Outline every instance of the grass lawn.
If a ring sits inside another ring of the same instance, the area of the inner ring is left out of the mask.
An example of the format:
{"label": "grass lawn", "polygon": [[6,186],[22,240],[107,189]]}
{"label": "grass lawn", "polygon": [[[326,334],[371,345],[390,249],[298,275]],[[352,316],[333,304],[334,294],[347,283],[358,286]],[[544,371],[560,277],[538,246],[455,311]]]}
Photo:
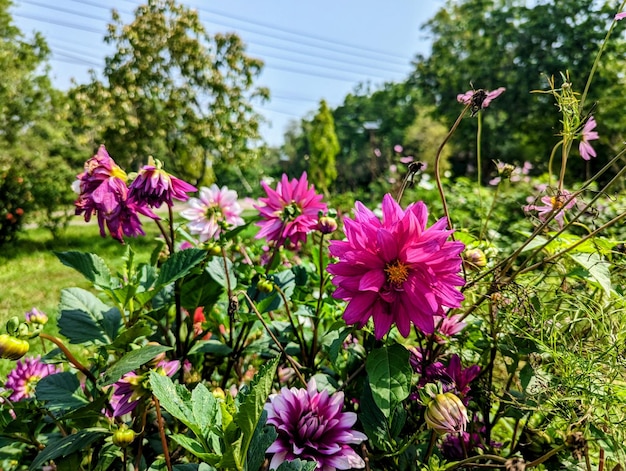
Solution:
{"label": "grass lawn", "polygon": [[[78,251],[95,253],[105,260],[113,272],[121,267],[126,247],[111,238],[101,238],[96,224],[71,224],[62,238],[54,240],[48,230],[40,229],[30,229],[21,233],[18,240],[0,249],[0,329],[7,319],[15,315],[22,317],[24,313],[35,307],[44,312],[53,320],[56,318],[61,289],[72,287],[89,288],[89,283],[77,272],[61,263],[53,252]],[[146,236],[127,239],[127,244],[131,245],[138,261],[147,261],[156,244],[154,239],[160,234],[155,224],[147,220],[144,224]]]}

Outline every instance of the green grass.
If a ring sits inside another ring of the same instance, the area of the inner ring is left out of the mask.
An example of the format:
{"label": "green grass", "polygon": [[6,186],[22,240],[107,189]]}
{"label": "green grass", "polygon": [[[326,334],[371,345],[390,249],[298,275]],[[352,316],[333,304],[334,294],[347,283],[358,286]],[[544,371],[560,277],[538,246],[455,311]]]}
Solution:
{"label": "green grass", "polygon": [[[69,226],[63,237],[55,240],[46,229],[30,229],[21,233],[18,240],[0,249],[0,331],[7,319],[15,315],[22,317],[24,313],[35,307],[47,314],[52,321],[56,318],[61,289],[71,287],[90,288],[89,283],[77,272],[61,263],[53,252],[78,251],[95,253],[105,260],[113,272],[121,268],[126,247],[109,237],[101,238],[96,224],[78,224]],[[155,238],[159,234],[156,225],[148,222],[143,226],[147,236],[127,239],[126,243],[132,246],[138,261],[147,261],[156,245]]]}

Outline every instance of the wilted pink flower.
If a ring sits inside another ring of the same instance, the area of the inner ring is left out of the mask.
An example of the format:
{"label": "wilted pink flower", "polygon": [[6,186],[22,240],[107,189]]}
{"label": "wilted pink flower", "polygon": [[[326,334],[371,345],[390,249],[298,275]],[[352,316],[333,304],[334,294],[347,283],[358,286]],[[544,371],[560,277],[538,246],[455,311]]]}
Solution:
{"label": "wilted pink flower", "polygon": [[149,206],[158,208],[164,203],[171,207],[173,206],[173,198],[182,201],[187,201],[188,197],[187,193],[198,191],[197,188],[186,182],[171,175],[162,169],[162,165],[160,161],[156,161],[150,156],[148,164],[142,167],[137,176],[130,186],[130,198],[140,203],[144,203]]}
{"label": "wilted pink flower", "polygon": [[75,204],[76,208],[75,215],[84,214],[85,221],[89,222],[93,214],[97,215],[101,235],[105,238],[107,228],[112,237],[123,243],[123,236],[135,236],[144,233],[137,213],[143,214],[153,219],[160,219],[144,203],[140,203],[129,197],[129,190],[126,184],[127,175],[114,161],[109,155],[104,146],[100,146],[98,153],[86,162],[85,171],[78,176],[78,185],[74,184],[72,188],[78,188],[79,196]]}
{"label": "wilted pink flower", "polygon": [[596,152],[593,148],[589,143],[589,141],[599,139],[599,136],[597,132],[592,130],[596,128],[597,124],[593,116],[590,116],[587,120],[584,125],[581,133],[579,137],[580,141],[579,146],[579,152],[581,156],[585,160],[589,160],[593,157],[596,157]]}
{"label": "wilted pink flower", "polygon": [[463,104],[471,106],[471,110],[472,116],[475,116],[477,112],[484,108],[488,107],[492,100],[496,98],[503,93],[507,89],[504,87],[500,87],[495,90],[489,91],[481,89],[475,90],[470,90],[462,94],[457,94],[457,101]]}
{"label": "wilted pink flower", "polygon": [[54,365],[42,363],[39,356],[35,357],[28,357],[17,361],[15,368],[9,372],[5,385],[6,388],[13,391],[9,398],[11,401],[18,401],[32,397],[35,391],[36,386],[40,379],[49,375],[58,373],[62,370]]}
{"label": "wilted pink flower", "polygon": [[[113,409],[113,417],[121,416],[132,411],[139,403],[140,399],[149,395],[150,391],[144,388],[144,384],[146,380],[146,373],[140,374],[133,372],[127,373],[113,385],[113,394],[111,398],[110,403]],[[156,372],[172,377],[180,367],[180,361],[176,360],[169,361],[163,360],[156,365]]]}
{"label": "wilted pink flower", "polygon": [[367,439],[363,433],[351,430],[357,419],[356,413],[342,411],[344,400],[344,392],[336,392],[332,396],[325,390],[318,393],[314,379],[309,381],[307,389],[282,388],[279,394],[271,395],[269,401],[265,406],[268,416],[267,423],[274,426],[278,434],[277,438],[266,451],[273,454],[270,464],[270,469],[277,469],[282,462],[298,459],[317,462],[317,469],[328,471],[362,468],[366,465],[362,459],[349,445],[358,444]]}
{"label": "wilted pink flower", "polygon": [[188,227],[192,235],[198,235],[201,242],[205,242],[210,239],[217,239],[222,232],[243,225],[245,221],[240,217],[242,209],[237,200],[238,196],[236,192],[224,186],[220,189],[217,185],[214,184],[209,187],[200,187],[199,198],[190,198],[188,202],[189,207],[180,213],[182,217],[189,220]]}
{"label": "wilted pink flower", "polygon": [[271,189],[265,182],[260,182],[268,197],[258,199],[264,205],[255,205],[263,220],[257,223],[261,228],[255,238],[264,238],[280,246],[288,242],[288,247],[298,248],[306,239],[307,234],[316,228],[319,213],[327,210],[326,204],[322,202],[322,195],[317,194],[313,185],[309,186],[306,171],[300,178],[289,181],[287,175],[283,174],[281,181],[277,185],[275,190]]}
{"label": "wilted pink flower", "polygon": [[557,222],[560,228],[563,228],[565,212],[575,206],[576,202],[576,198],[572,198],[566,205],[566,202],[571,199],[572,194],[566,190],[560,190],[557,195],[551,196],[546,195],[541,198],[543,205],[531,204],[524,206],[523,208],[525,212],[538,211],[538,217],[541,222],[545,222],[550,215],[554,212],[556,212],[554,218]]}
{"label": "wilted pink flower", "polygon": [[625,18],[626,18],[626,11],[622,12],[621,12],[615,15],[614,19],[617,21],[621,20]]}
{"label": "wilted pink flower", "polygon": [[382,221],[360,202],[356,202],[355,219],[345,218],[346,241],[332,240],[329,251],[340,260],[329,266],[328,271],[335,276],[332,281],[337,288],[332,296],[349,301],[343,316],[347,324],[356,324],[361,328],[373,316],[375,337],[379,339],[386,334],[395,322],[402,336],[409,336],[411,321],[424,333],[429,334],[434,332],[434,316],[444,316],[444,307],[457,308],[465,297],[455,288],[464,285],[464,280],[458,275],[462,261],[460,254],[464,248],[464,243],[447,240],[452,231],[446,229],[447,222],[444,217],[427,229],[428,210],[423,202],[412,203],[404,210],[388,193],[383,199],[382,208],[383,216]]}

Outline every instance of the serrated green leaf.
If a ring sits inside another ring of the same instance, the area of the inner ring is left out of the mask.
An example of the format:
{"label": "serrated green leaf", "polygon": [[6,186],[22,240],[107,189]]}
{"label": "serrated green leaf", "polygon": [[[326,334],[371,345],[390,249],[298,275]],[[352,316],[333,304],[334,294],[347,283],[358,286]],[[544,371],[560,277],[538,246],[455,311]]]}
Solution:
{"label": "serrated green leaf", "polygon": [[69,339],[70,343],[80,343],[102,345],[109,345],[116,336],[121,322],[121,317],[119,311],[106,305],[90,292],[80,288],[62,289],[59,309],[61,313],[58,322],[60,333]]}
{"label": "serrated green leaf", "polygon": [[136,369],[155,358],[159,354],[172,349],[170,347],[159,345],[146,345],[138,349],[129,352],[122,357],[113,365],[105,375],[103,385],[104,386],[112,384],[120,379],[125,374]]}
{"label": "serrated green leaf", "polygon": [[66,252],[54,252],[63,265],[67,266],[76,270],[96,286],[103,288],[112,288],[112,279],[110,271],[104,260],[95,254],[72,251]]}
{"label": "serrated green leaf", "polygon": [[[225,259],[221,257],[214,257],[206,264],[206,271],[210,276],[214,280],[224,289],[228,289],[230,284],[230,289],[234,289],[237,284],[237,279],[233,270],[232,263],[229,259]],[[226,268],[224,264],[224,263],[226,263]]]}
{"label": "serrated green leaf", "polygon": [[126,351],[129,344],[143,337],[149,336],[153,331],[152,327],[145,321],[141,320],[118,335],[109,348]]}
{"label": "serrated green leaf", "polygon": [[373,399],[385,416],[390,419],[392,410],[409,395],[412,370],[409,361],[409,353],[406,348],[397,344],[386,346],[372,351],[366,361],[366,371],[367,371]]}
{"label": "serrated green leaf", "polygon": [[199,437],[203,437],[203,433],[200,425],[196,423],[193,412],[191,408],[191,394],[184,386],[176,385],[170,378],[155,371],[151,371],[149,376],[151,388],[154,395],[159,401],[162,408],[164,409],[192,430],[195,435]]}
{"label": "serrated green leaf", "polygon": [[101,429],[83,429],[74,434],[69,435],[56,440],[51,440],[47,446],[40,452],[30,465],[29,470],[35,470],[40,469],[43,464],[50,460],[68,456],[77,451],[86,449],[93,443],[107,435],[108,432]]}
{"label": "serrated green leaf", "polygon": [[35,394],[38,400],[43,401],[47,401],[47,406],[51,411],[62,410],[69,410],[79,408],[89,403],[82,393],[79,380],[74,374],[67,372],[60,372],[60,373],[49,375],[44,377],[39,380],[36,386]]}
{"label": "serrated green leaf", "polygon": [[238,463],[243,466],[247,452],[253,437],[254,433],[263,411],[265,403],[271,391],[273,380],[278,364],[279,358],[276,358],[263,366],[256,375],[253,383],[240,404],[239,409],[234,418],[234,420],[242,432],[241,453],[237,458]]}
{"label": "serrated green leaf", "polygon": [[208,434],[211,427],[221,428],[221,416],[219,416],[219,424],[217,419],[220,411],[219,404],[211,392],[200,382],[191,393],[191,408],[194,421],[199,427],[202,434],[199,438],[206,439]]}
{"label": "serrated green leaf", "polygon": [[609,262],[605,260],[597,253],[569,253],[568,256],[586,270],[591,280],[599,285],[605,292],[609,298],[611,295],[612,287],[610,275],[610,266]]}
{"label": "serrated green leaf", "polygon": [[266,426],[267,415],[267,411],[263,410],[250,445],[247,455],[246,470],[256,470],[260,469],[265,458],[266,451],[272,443],[276,440],[277,434],[275,427],[271,426]]}
{"label": "serrated green leaf", "polygon": [[190,312],[199,306],[212,306],[217,302],[225,289],[218,283],[205,271],[200,274],[190,276],[186,278],[184,283],[181,288],[181,300],[182,306]]}
{"label": "serrated green leaf", "polygon": [[175,253],[162,264],[155,285],[158,287],[167,285],[187,275],[199,264],[203,261],[206,255],[206,251],[199,249],[187,249]]}

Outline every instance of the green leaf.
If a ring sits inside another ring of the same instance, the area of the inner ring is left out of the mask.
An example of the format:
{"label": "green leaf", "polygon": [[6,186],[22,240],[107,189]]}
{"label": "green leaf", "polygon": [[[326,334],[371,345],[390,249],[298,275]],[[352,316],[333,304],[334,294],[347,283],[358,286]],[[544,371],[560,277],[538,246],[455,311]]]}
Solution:
{"label": "green leaf", "polygon": [[216,339],[210,339],[208,340],[199,341],[189,350],[189,355],[201,353],[208,353],[213,355],[218,356],[224,357],[228,355],[232,352],[232,348]]}
{"label": "green leaf", "polygon": [[[233,270],[232,263],[229,259],[225,259],[221,257],[214,257],[206,264],[206,272],[221,286],[225,289],[228,289],[229,285],[232,290],[237,286],[237,279]],[[226,268],[224,265],[224,259],[226,262]]]}
{"label": "green leaf", "polygon": [[278,365],[279,357],[264,365],[256,375],[249,391],[245,395],[235,416],[234,420],[241,430],[242,434],[242,438],[240,456],[234,456],[239,464],[243,465],[246,456],[256,428],[262,415],[265,403],[271,391],[273,380]]}
{"label": "green leaf", "polygon": [[29,470],[36,470],[41,468],[47,461],[68,456],[75,452],[86,449],[94,442],[106,436],[109,432],[101,429],[83,429],[74,434],[69,435],[56,440],[51,440],[48,444],[37,456],[30,465]]}
{"label": "green leaf", "polygon": [[135,350],[134,350],[126,354],[115,363],[106,374],[104,378],[103,386],[110,385],[117,381],[125,374],[136,369],[153,359],[161,353],[172,349],[168,347],[160,345],[147,345]]}
{"label": "green leaf", "polygon": [[296,459],[292,461],[286,461],[282,462],[280,466],[278,467],[276,471],[314,471],[318,463],[309,461],[303,461],[299,459]]}
{"label": "green leaf", "polygon": [[269,447],[276,439],[278,435],[274,426],[266,426],[267,415],[267,411],[263,410],[262,415],[258,423],[247,454],[246,470],[256,470],[260,469],[265,458],[266,451]]}
{"label": "green leaf", "polygon": [[608,297],[611,297],[612,286],[610,276],[610,263],[602,258],[598,253],[569,253],[568,256],[586,270],[589,277],[603,289]]}
{"label": "green leaf", "polygon": [[211,427],[221,428],[221,419],[219,403],[208,389],[200,382],[191,393],[191,408],[194,421],[198,426],[201,432],[200,438],[204,439],[207,437]]}
{"label": "green leaf", "polygon": [[79,380],[74,374],[67,372],[60,372],[60,373],[49,375],[42,378],[37,382],[35,394],[38,400],[48,402],[47,407],[51,410],[60,410],[77,409],[89,403],[82,393]]}
{"label": "green leaf", "polygon": [[206,251],[199,249],[187,249],[175,253],[162,264],[160,271],[156,283],[155,283],[157,287],[167,285],[189,274],[193,269],[195,267],[202,262],[206,255]]}
{"label": "green leaf", "polygon": [[360,403],[360,412],[358,416],[359,420],[363,426],[363,429],[368,438],[376,448],[388,451],[392,448],[388,447],[389,437],[387,421],[383,413],[374,401],[370,385],[366,382],[364,385]]}
{"label": "green leaf", "polygon": [[123,331],[118,335],[110,346],[113,349],[127,351],[128,345],[141,338],[150,335],[153,331],[152,327],[144,320],[140,320],[129,328]]}
{"label": "green leaf", "polygon": [[184,448],[197,457],[211,464],[217,464],[221,458],[221,455],[206,452],[200,442],[188,436],[180,434],[173,434],[172,439],[178,444]]}
{"label": "green leaf", "polygon": [[373,350],[366,360],[366,370],[368,374],[373,399],[385,416],[389,419],[391,418],[391,411],[402,401],[408,397],[410,390],[410,382],[412,375],[412,370],[409,361],[409,353],[406,348],[397,344],[389,346],[385,346],[379,349]]}
{"label": "green leaf", "polygon": [[70,343],[80,343],[102,345],[111,344],[117,335],[121,321],[121,317],[119,311],[106,305],[90,292],[80,288],[62,289],[59,309],[61,313],[58,322],[60,333],[69,339]]}
{"label": "green leaf", "polygon": [[215,304],[224,290],[224,288],[218,283],[204,270],[201,274],[189,276],[186,278],[181,288],[181,302],[183,307],[189,311],[193,311],[197,306],[211,306]]}
{"label": "green leaf", "polygon": [[72,251],[66,252],[54,252],[63,265],[67,266],[76,270],[96,286],[103,288],[112,288],[112,279],[110,271],[104,260],[95,254]]}
{"label": "green leaf", "polygon": [[337,359],[339,352],[343,347],[343,344],[345,340],[351,332],[352,328],[345,327],[340,333],[335,330],[330,332],[327,336],[333,335],[337,337],[332,342],[329,348],[329,357],[330,361],[334,363]]}

